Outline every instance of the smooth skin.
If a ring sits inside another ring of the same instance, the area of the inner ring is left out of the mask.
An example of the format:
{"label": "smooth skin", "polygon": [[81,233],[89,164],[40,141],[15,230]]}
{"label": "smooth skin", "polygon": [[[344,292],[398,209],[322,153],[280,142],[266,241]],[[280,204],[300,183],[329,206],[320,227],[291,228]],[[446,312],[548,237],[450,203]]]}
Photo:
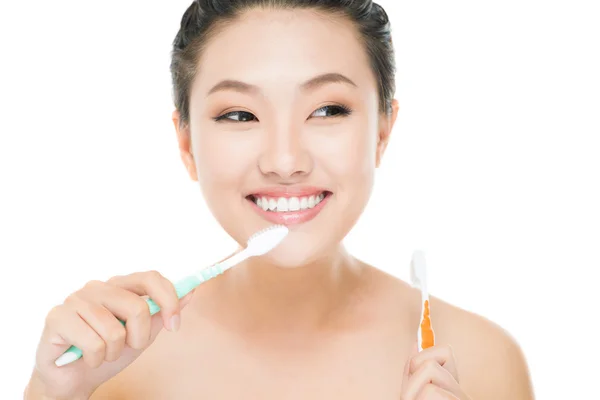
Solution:
{"label": "smooth skin", "polygon": [[[419,290],[351,256],[341,244],[364,210],[370,196],[376,168],[380,165],[400,107],[395,99],[391,116],[379,112],[376,80],[355,29],[347,20],[309,10],[286,11],[253,9],[219,31],[206,46],[190,97],[190,124],[182,124],[177,110],[172,115],[182,160],[191,179],[198,182],[209,208],[226,231],[242,245],[252,233],[271,225],[253,210],[245,196],[264,188],[316,186],[334,193],[315,219],[292,227],[284,243],[263,257],[251,259],[193,291],[179,304],[171,286],[154,271],[90,284],[50,312],[38,350],[38,363],[30,384],[28,399],[50,398],[133,399],[274,399],[533,400],[527,364],[517,342],[504,330],[488,320],[431,297],[431,317],[437,345],[417,354],[415,347],[421,307]],[[59,370],[51,362],[72,342],[84,350],[83,359]],[[164,309],[150,319],[135,296],[147,293]],[[170,316],[180,314],[181,328],[174,333],[160,328],[170,326]],[[107,312],[132,321],[124,333]],[[225,80],[243,82],[220,85],[221,90],[210,90]],[[340,104],[352,110],[348,116],[340,112]]]}

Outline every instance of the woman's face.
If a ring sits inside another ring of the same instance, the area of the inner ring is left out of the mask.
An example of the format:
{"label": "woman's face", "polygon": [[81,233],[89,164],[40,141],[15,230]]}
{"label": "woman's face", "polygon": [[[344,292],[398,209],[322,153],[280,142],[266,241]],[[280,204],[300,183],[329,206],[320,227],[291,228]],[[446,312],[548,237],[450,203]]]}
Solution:
{"label": "woman's face", "polygon": [[[201,57],[197,75],[191,90],[189,127],[178,130],[181,155],[192,178],[198,180],[207,204],[224,229],[242,245],[254,233],[275,223],[289,225],[290,233],[284,242],[266,256],[268,261],[283,267],[301,266],[316,261],[337,249],[366,206],[372,189],[375,169],[383,152],[397,112],[397,101],[391,117],[379,113],[376,79],[369,66],[369,60],[354,28],[348,21],[307,10],[280,11],[255,9],[248,12],[211,38]],[[177,129],[179,121],[176,111],[172,117]]]}

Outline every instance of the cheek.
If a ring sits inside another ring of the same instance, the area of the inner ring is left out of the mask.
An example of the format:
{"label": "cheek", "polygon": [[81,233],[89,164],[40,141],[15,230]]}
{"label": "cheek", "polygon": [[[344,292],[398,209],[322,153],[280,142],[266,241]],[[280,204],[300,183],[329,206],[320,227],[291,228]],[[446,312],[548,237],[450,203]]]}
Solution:
{"label": "cheek", "polygon": [[206,191],[217,190],[238,190],[250,166],[254,164],[252,160],[254,159],[252,150],[248,145],[248,140],[244,137],[243,132],[226,133],[220,132],[211,132],[207,130],[202,133],[197,135],[194,144],[194,148],[195,160],[200,183]]}
{"label": "cheek", "polygon": [[318,155],[318,163],[330,180],[333,189],[336,193],[336,209],[341,212],[337,213],[338,220],[336,224],[341,231],[349,230],[366,206],[372,190],[374,180],[375,168],[376,132],[368,123],[360,124],[347,124],[345,130],[336,133],[326,138],[321,138],[319,145],[314,147]]}
{"label": "cheek", "polygon": [[374,172],[375,166],[376,142],[376,132],[366,124],[349,124],[343,129],[328,136],[319,138],[318,143],[315,141],[313,148],[314,154],[318,154],[318,162],[335,181],[336,186],[355,185],[370,179]]}

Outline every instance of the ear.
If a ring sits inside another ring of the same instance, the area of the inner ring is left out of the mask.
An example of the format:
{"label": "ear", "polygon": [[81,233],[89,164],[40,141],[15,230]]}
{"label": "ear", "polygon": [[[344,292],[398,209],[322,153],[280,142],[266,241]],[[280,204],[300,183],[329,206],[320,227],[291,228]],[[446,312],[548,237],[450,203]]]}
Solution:
{"label": "ear", "polygon": [[399,104],[397,99],[393,99],[391,105],[391,109],[392,109],[390,114],[383,113],[380,118],[377,147],[376,150],[376,169],[380,166],[383,155],[388,144],[391,133],[398,114],[399,108]]}
{"label": "ear", "polygon": [[172,120],[176,131],[180,153],[180,156],[189,175],[192,180],[197,181],[198,179],[193,155],[191,147],[191,133],[189,127],[189,123],[181,125],[181,117],[179,111],[175,110],[172,114]]}

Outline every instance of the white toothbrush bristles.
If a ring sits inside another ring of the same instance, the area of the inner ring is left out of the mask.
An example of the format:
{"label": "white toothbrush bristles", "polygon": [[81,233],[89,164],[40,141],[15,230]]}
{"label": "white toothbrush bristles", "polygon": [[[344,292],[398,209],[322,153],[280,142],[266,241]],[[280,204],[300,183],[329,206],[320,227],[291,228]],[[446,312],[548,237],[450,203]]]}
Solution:
{"label": "white toothbrush bristles", "polygon": [[251,252],[253,256],[263,255],[279,245],[289,232],[289,228],[284,225],[274,225],[264,229],[252,235],[248,240],[246,249]]}
{"label": "white toothbrush bristles", "polygon": [[250,257],[263,255],[270,251],[279,245],[287,235],[289,233],[289,229],[283,225],[274,225],[264,229],[252,235],[247,242],[247,247],[233,255],[229,258],[216,265],[223,271],[228,269]]}
{"label": "white toothbrush bristles", "polygon": [[411,275],[412,285],[417,288],[420,288],[427,295],[427,273],[426,268],[425,257],[422,251],[417,250],[413,253],[411,265]]}

